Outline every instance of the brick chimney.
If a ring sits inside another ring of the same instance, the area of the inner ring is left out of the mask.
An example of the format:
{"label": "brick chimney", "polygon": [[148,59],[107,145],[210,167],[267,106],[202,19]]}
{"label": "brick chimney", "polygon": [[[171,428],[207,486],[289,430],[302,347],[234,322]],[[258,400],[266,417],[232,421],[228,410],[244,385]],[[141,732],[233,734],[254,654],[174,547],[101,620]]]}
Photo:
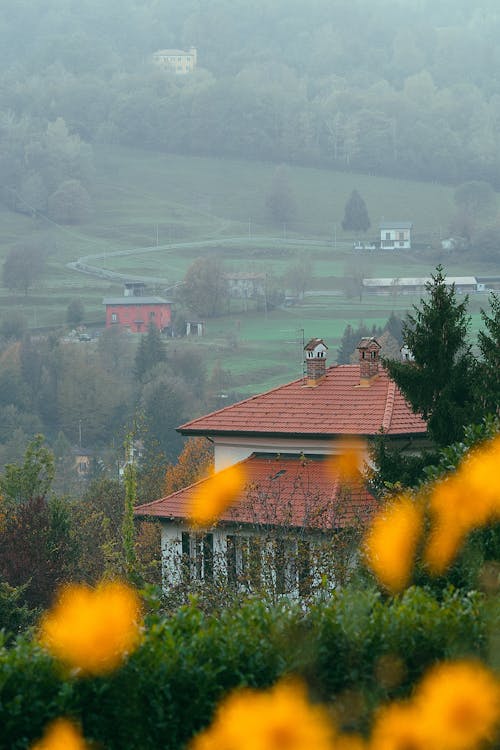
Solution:
{"label": "brick chimney", "polygon": [[304,346],[306,369],[306,386],[311,387],[317,386],[325,376],[326,370],[326,352],[328,348],[324,343],[323,339],[313,338]]}
{"label": "brick chimney", "polygon": [[379,369],[379,355],[381,347],[375,337],[363,337],[360,341],[357,347],[359,353],[360,375],[360,386],[369,386],[373,379],[378,375]]}

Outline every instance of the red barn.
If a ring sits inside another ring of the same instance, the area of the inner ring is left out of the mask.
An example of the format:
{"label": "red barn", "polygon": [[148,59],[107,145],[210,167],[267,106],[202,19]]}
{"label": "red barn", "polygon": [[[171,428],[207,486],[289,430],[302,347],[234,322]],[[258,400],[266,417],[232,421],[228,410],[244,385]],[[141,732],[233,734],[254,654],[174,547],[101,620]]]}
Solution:
{"label": "red barn", "polygon": [[123,296],[123,297],[104,298],[103,303],[106,307],[106,328],[117,326],[133,333],[146,332],[151,323],[161,331],[171,326],[171,301],[159,297],[137,296]]}

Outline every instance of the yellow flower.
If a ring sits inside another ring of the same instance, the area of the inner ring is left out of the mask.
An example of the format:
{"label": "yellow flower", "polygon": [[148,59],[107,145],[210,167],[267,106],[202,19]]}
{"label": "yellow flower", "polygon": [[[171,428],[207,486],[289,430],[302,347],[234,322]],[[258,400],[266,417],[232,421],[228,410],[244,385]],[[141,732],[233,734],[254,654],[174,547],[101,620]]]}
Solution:
{"label": "yellow flower", "polygon": [[[472,495],[465,499],[469,508],[480,515],[485,514],[489,515],[500,514],[500,483],[498,473],[498,466],[500,462],[500,435],[469,453],[458,470]],[[477,504],[478,498],[480,502]]]}
{"label": "yellow flower", "polygon": [[71,721],[62,718],[54,721],[46,728],[44,735],[41,740],[35,743],[30,750],[84,750],[88,747],[79,731]]}
{"label": "yellow flower", "polygon": [[213,724],[206,730],[195,738],[191,746],[191,750],[333,750],[334,728],[326,710],[319,706],[311,705],[307,700],[305,689],[300,683],[284,681],[268,691],[260,692],[249,690],[240,690],[229,696],[218,708]]}
{"label": "yellow flower", "polygon": [[139,597],[133,589],[121,582],[102,582],[95,590],[83,585],[69,585],[62,590],[53,608],[42,617],[39,632],[39,639],[42,645],[55,657],[71,668],[75,669],[84,674],[95,675],[105,674],[117,668],[139,644],[141,631],[141,610]]}
{"label": "yellow flower", "polygon": [[442,574],[452,562],[465,538],[470,531],[483,525],[500,516],[500,485],[497,468],[500,462],[500,438],[496,438],[483,446],[471,452],[462,462],[453,475],[435,485],[430,496],[429,507],[433,523],[424,558],[430,570],[435,574]]}
{"label": "yellow flower", "polygon": [[240,495],[244,487],[246,476],[243,468],[239,465],[235,465],[221,471],[206,480],[199,483],[194,493],[189,514],[192,522],[198,526],[205,526],[214,523],[217,519]]}
{"label": "yellow flower", "polygon": [[429,672],[418,686],[414,701],[422,718],[422,724],[431,740],[430,747],[446,750],[469,750],[486,741],[492,739],[500,716],[500,686],[496,677],[481,664],[471,661],[460,661],[440,664]]}
{"label": "yellow flower", "polygon": [[334,745],[334,750],[366,750],[367,744],[363,737],[357,734],[340,734],[335,738]]}
{"label": "yellow flower", "polygon": [[411,703],[394,703],[379,710],[372,731],[370,746],[370,750],[435,750],[432,745],[428,745],[428,738],[420,719],[419,713]]}
{"label": "yellow flower", "polygon": [[338,439],[334,446],[336,453],[327,459],[327,467],[332,474],[337,477],[346,482],[359,481],[367,450],[366,442],[356,437]]}
{"label": "yellow flower", "polygon": [[377,577],[380,583],[390,591],[396,593],[404,589],[409,580],[423,524],[422,511],[419,505],[409,496],[401,495],[376,516],[365,538],[364,546],[366,562]]}

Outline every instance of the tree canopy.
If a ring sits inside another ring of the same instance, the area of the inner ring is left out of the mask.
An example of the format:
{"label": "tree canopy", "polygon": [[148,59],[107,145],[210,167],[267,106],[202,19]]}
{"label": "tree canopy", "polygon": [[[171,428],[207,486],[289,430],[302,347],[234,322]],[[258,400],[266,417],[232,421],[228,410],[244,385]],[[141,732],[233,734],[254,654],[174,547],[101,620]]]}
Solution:
{"label": "tree canopy", "polygon": [[14,246],[9,252],[3,264],[3,283],[9,290],[20,289],[27,295],[29,290],[41,277],[45,269],[45,254],[43,248],[37,247],[35,245],[26,243]]}
{"label": "tree canopy", "polygon": [[222,313],[226,308],[229,296],[228,284],[221,259],[217,257],[197,258],[190,266],[185,276],[180,295],[182,300],[190,310],[199,315],[213,317]]}

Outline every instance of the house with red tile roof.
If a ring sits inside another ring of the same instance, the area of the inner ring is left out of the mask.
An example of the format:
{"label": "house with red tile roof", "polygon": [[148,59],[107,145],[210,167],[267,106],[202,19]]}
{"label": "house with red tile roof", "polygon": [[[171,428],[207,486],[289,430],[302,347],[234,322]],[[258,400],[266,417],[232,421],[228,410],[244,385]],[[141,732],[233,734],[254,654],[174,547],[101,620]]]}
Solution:
{"label": "house with red tile roof", "polygon": [[[372,439],[382,432],[403,450],[414,452],[427,443],[426,423],[414,413],[379,361],[380,346],[374,337],[362,339],[358,346],[359,360],[357,364],[326,367],[327,347],[322,339],[312,339],[305,347],[305,372],[302,378],[188,422],[177,429],[185,436],[203,436],[213,442],[216,472],[240,463],[246,474],[246,485],[239,502],[222,514],[217,524],[201,533],[192,531],[188,524],[190,503],[205,480],[136,509],[137,515],[159,518],[162,522],[162,540],[166,579],[171,583],[180,583],[182,575],[208,579],[213,578],[219,559],[229,578],[242,580],[250,569],[264,571],[263,553],[272,548],[279,564],[272,566],[275,585],[280,577],[280,590],[304,591],[304,580],[311,580],[312,564],[291,564],[299,548],[311,561],[316,542],[365,524],[378,503],[361,481],[347,484],[332,471],[329,460],[339,449],[340,442],[354,438]],[[274,542],[261,544],[271,530]]]}

